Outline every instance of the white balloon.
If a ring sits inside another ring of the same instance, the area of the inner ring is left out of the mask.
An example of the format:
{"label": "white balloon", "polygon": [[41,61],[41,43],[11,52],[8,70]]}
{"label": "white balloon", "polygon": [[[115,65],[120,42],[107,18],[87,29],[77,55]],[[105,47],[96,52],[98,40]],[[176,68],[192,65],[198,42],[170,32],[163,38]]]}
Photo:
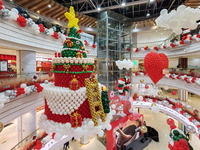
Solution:
{"label": "white balloon", "polygon": [[143,100],[143,97],[141,96],[139,96],[139,100]]}
{"label": "white balloon", "polygon": [[167,90],[170,88],[168,86],[164,86],[164,89]]}
{"label": "white balloon", "polygon": [[19,13],[17,9],[16,8],[12,8],[11,11],[12,12],[16,14],[18,14]]}
{"label": "white balloon", "polygon": [[6,99],[4,98],[0,98],[0,103],[5,103],[6,101]]}
{"label": "white balloon", "polygon": [[166,15],[168,12],[168,10],[166,9],[162,9],[160,13],[161,16]]}
{"label": "white balloon", "polygon": [[39,30],[35,30],[35,34],[39,34],[41,32]]}
{"label": "white balloon", "polygon": [[189,28],[193,30],[197,28],[197,25],[195,21],[194,24],[193,22]]}
{"label": "white balloon", "polygon": [[26,88],[28,86],[25,84],[21,84],[20,87],[22,88]]}
{"label": "white balloon", "polygon": [[106,127],[107,130],[111,130],[112,128],[113,127],[109,124],[107,124]]}
{"label": "white balloon", "polygon": [[182,22],[182,28],[187,28],[191,27],[192,23],[192,22],[187,20],[187,21]]}
{"label": "white balloon", "polygon": [[157,106],[152,106],[151,109],[154,113],[158,113],[159,111],[159,107]]}
{"label": "white balloon", "polygon": [[169,26],[172,28],[176,28],[179,23],[178,20],[172,20],[169,22]]}
{"label": "white balloon", "polygon": [[184,12],[184,11],[186,8],[186,6],[184,5],[180,5],[177,9],[177,11]]}
{"label": "white balloon", "polygon": [[4,103],[1,103],[0,105],[0,109],[2,109],[4,107]]}
{"label": "white balloon", "polygon": [[179,29],[175,29],[174,31],[176,35],[178,35],[182,33],[182,30],[178,28]]}
{"label": "white balloon", "polygon": [[97,134],[101,137],[104,135],[104,131],[102,130]]}
{"label": "white balloon", "polygon": [[58,133],[56,133],[54,137],[54,140],[59,141],[61,139],[62,135]]}
{"label": "white balloon", "polygon": [[93,128],[94,126],[94,122],[93,121],[89,121],[88,124],[88,125],[89,128]]}

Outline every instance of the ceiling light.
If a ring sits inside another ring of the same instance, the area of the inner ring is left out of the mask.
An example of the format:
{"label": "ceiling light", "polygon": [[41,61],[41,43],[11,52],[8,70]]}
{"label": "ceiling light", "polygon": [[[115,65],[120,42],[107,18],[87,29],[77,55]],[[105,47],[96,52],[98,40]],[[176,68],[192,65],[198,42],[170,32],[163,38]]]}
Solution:
{"label": "ceiling light", "polygon": [[57,19],[60,20],[60,18]]}
{"label": "ceiling light", "polygon": [[156,0],[149,0],[150,2],[154,2]]}
{"label": "ceiling light", "polygon": [[148,12],[146,16],[150,16],[150,14]]}
{"label": "ceiling light", "polygon": [[91,25],[88,27],[93,27]]}
{"label": "ceiling light", "polygon": [[48,7],[51,8],[51,5],[49,3]]}
{"label": "ceiling light", "polygon": [[10,0],[11,2],[13,1],[11,0]]}
{"label": "ceiling light", "polygon": [[127,4],[124,2],[122,2],[122,6],[125,6]]}
{"label": "ceiling light", "polygon": [[165,30],[167,30],[166,27]]}
{"label": "ceiling light", "polygon": [[102,8],[98,7],[97,10],[100,11],[101,9]]}
{"label": "ceiling light", "polygon": [[38,9],[37,13],[41,12],[39,11]]}

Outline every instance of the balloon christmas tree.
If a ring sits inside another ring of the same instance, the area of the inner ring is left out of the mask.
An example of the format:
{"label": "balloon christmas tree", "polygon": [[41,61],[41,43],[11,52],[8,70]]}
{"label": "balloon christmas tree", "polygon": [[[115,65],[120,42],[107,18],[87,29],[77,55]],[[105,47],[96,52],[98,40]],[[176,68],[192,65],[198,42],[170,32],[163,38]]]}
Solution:
{"label": "balloon christmas tree", "polygon": [[[100,84],[97,79],[92,75],[95,71],[94,59],[88,58],[85,52],[84,42],[80,39],[80,33],[83,31],[79,29],[78,22],[79,21],[75,16],[74,8],[70,6],[70,12],[65,14],[69,21],[68,26],[70,31],[66,38],[63,49],[61,53],[55,54],[55,58],[52,59],[53,64],[52,68],[52,72],[54,72],[55,80],[55,84],[49,84],[44,86],[45,112],[41,116],[39,125],[41,129],[43,129],[49,134],[53,134],[55,140],[60,140],[63,135],[68,135],[66,141],[72,138],[78,139],[84,135],[91,136],[95,133],[102,137],[104,133],[104,129],[110,130],[111,128],[110,121],[115,111],[110,111],[109,103],[109,99],[107,94],[106,87]],[[104,91],[101,93],[102,86]]]}
{"label": "balloon christmas tree", "polygon": [[63,49],[64,49],[61,54],[63,58],[64,57],[72,57],[81,58],[85,58],[87,57],[85,49],[83,42],[83,41],[79,40],[81,39],[80,37],[80,33],[83,31],[80,29],[78,30],[77,28],[73,27],[72,27],[64,44]]}

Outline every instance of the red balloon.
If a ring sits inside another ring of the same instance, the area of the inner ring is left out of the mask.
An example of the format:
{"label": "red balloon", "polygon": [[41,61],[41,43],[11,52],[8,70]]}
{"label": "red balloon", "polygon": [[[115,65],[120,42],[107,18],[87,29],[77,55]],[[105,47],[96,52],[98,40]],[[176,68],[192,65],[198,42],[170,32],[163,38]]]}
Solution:
{"label": "red balloon", "polygon": [[176,104],[177,109],[178,108],[182,108],[183,107],[182,103],[178,102]]}
{"label": "red balloon", "polygon": [[173,108],[175,111],[176,107],[177,106],[172,106],[172,110]]}
{"label": "red balloon", "polygon": [[167,56],[163,53],[159,53],[159,54],[155,52],[152,51],[152,52],[147,53],[144,59],[144,67],[146,71],[146,72],[154,83],[155,84],[161,79],[164,77],[163,70],[163,69],[168,68],[168,64],[169,65]]}
{"label": "red balloon", "polygon": [[179,147],[179,149],[177,150],[184,150],[184,148],[183,147]]}
{"label": "red balloon", "polygon": [[167,124],[170,125],[175,123],[173,119],[169,118],[167,120]]}
{"label": "red balloon", "polygon": [[188,144],[186,140],[184,139],[180,139],[179,142],[181,145],[188,146]]}
{"label": "red balloon", "polygon": [[176,147],[174,147],[173,150],[178,150],[178,148]]}
{"label": "red balloon", "polygon": [[131,102],[128,100],[127,99],[123,105],[123,112],[126,114],[130,114],[129,111],[129,110],[131,107]]}
{"label": "red balloon", "polygon": [[3,1],[1,0],[0,1],[0,5],[3,5]]}
{"label": "red balloon", "polygon": [[176,127],[176,125],[172,124],[170,126],[171,130],[175,129]]}
{"label": "red balloon", "polygon": [[180,147],[180,143],[178,141],[174,143],[174,147]]}
{"label": "red balloon", "polygon": [[145,89],[148,89],[150,87],[147,85],[145,85]]}
{"label": "red balloon", "polygon": [[124,104],[125,102],[125,100],[121,100],[121,103]]}
{"label": "red balloon", "polygon": [[171,92],[172,95],[176,95],[176,92],[174,91]]}

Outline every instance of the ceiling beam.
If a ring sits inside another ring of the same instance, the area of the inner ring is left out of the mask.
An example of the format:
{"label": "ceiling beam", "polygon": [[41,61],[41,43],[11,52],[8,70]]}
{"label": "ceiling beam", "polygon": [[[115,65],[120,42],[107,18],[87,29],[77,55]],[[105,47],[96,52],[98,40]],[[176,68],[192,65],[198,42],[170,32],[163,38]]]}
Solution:
{"label": "ceiling beam", "polygon": [[56,9],[58,9],[60,5],[59,3],[54,3],[53,7],[52,5],[51,8],[48,9],[48,8],[44,10],[41,12],[40,13],[41,15],[45,15],[48,14]]}
{"label": "ceiling beam", "polygon": [[[131,6],[138,5],[146,3],[148,3],[148,0],[139,0],[141,1],[137,1],[126,3],[126,6],[125,7]],[[105,7],[101,8],[101,11],[103,11],[107,9],[112,9],[123,8],[124,6],[123,7],[120,3],[119,5],[114,5],[107,7]],[[90,10],[81,12],[82,14],[86,14],[95,12],[99,12],[98,11],[97,9],[92,9],[94,10]]]}
{"label": "ceiling beam", "polygon": [[94,19],[92,17],[88,17],[90,18],[82,24],[82,26],[86,26]]}
{"label": "ceiling beam", "polygon": [[[23,7],[29,7],[27,6],[31,5],[32,2],[33,4],[33,1],[32,0],[29,0],[21,4]],[[35,0],[34,2],[38,2],[42,0]]]}
{"label": "ceiling beam", "polygon": [[49,1],[49,3],[47,5],[46,3],[42,4],[39,8],[39,6],[35,7],[36,8],[35,11],[35,13],[38,9],[41,13],[43,10],[50,9],[48,6],[48,5],[52,5],[51,6],[55,3],[53,1]]}
{"label": "ceiling beam", "polygon": [[50,16],[52,19],[59,18],[61,17],[59,16],[64,16],[64,13],[67,12],[68,8],[67,10],[67,7],[63,7],[63,10],[59,10],[61,11],[55,14]]}
{"label": "ceiling beam", "polygon": [[94,19],[93,20],[89,22],[86,26],[91,27],[89,26],[93,26],[91,25],[97,21]]}
{"label": "ceiling beam", "polygon": [[32,5],[28,7],[28,9],[34,11],[38,8],[43,5],[45,5],[51,2],[49,1],[51,0],[41,0],[41,1]]}
{"label": "ceiling beam", "polygon": [[63,5],[58,4],[60,5],[58,7],[55,11],[55,9],[51,10],[51,12],[47,13],[46,16],[49,17],[53,14],[53,12],[57,11],[56,12],[55,14],[56,14],[62,10],[63,9]]}

